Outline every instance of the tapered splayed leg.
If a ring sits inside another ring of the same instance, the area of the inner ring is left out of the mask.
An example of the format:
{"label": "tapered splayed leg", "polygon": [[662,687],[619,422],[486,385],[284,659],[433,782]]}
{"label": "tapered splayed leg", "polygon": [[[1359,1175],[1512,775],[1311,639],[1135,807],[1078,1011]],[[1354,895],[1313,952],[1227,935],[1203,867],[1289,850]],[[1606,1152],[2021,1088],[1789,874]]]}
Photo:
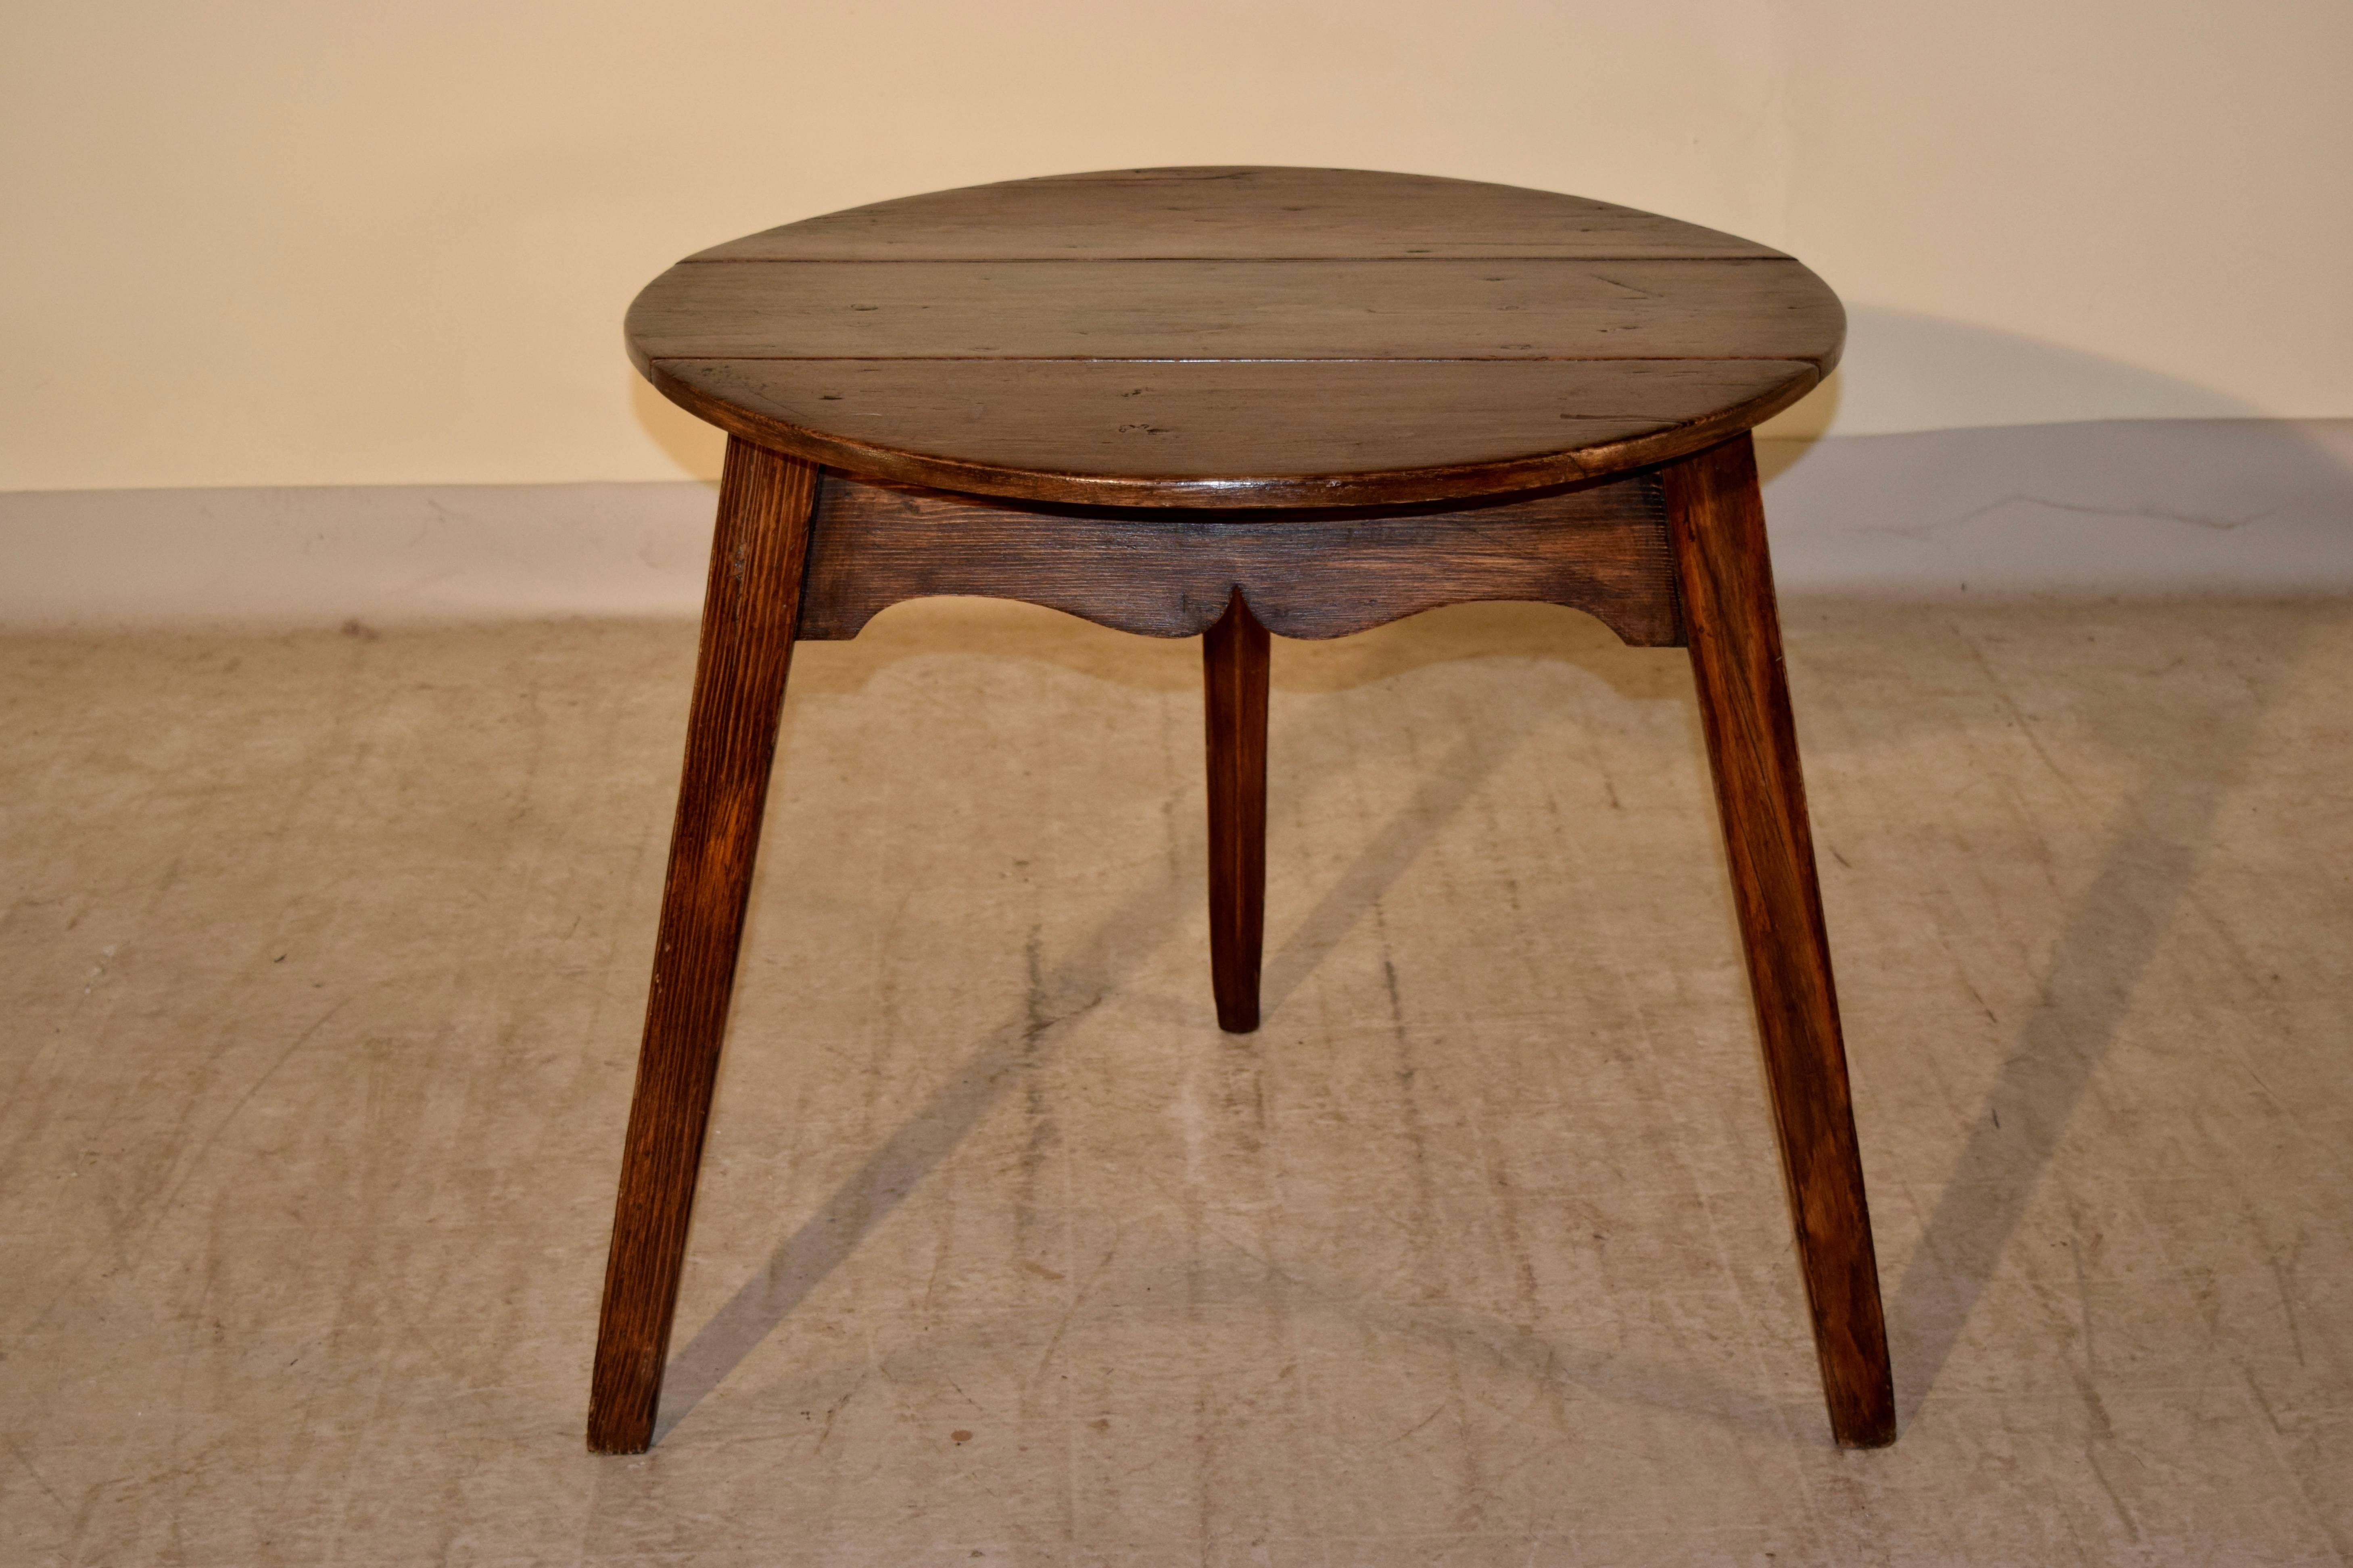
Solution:
{"label": "tapered splayed leg", "polygon": [[1249,1033],[1259,1027],[1265,884],[1266,777],[1270,639],[1236,589],[1224,615],[1204,636],[1208,759],[1210,925],[1213,988],[1219,1026],[1229,1033]]}
{"label": "tapered splayed leg", "polygon": [[787,675],[818,479],[815,466],[732,438],[727,447],[684,759],[637,1082],[626,1138],[592,1384],[587,1443],[597,1453],[637,1453],[649,1447]]}
{"label": "tapered splayed leg", "polygon": [[1833,1432],[1842,1447],[1877,1447],[1895,1438],[1894,1392],[1874,1254],[1852,1110],[1848,1075],[1785,671],[1770,563],[1750,437],[1742,437],[1670,466],[1662,472],[1690,651],[1722,819],[1795,1229]]}

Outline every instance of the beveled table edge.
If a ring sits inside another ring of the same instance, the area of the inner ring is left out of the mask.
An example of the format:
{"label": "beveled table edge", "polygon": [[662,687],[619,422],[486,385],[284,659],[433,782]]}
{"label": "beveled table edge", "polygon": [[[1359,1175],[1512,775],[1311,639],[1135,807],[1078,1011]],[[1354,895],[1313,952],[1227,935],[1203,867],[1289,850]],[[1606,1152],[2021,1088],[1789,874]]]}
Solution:
{"label": "beveled table edge", "polygon": [[959,492],[1049,503],[1199,510],[1277,509],[1403,505],[1504,494],[1553,485],[1599,479],[1658,465],[1708,448],[1783,411],[1814,390],[1837,363],[1790,362],[1799,370],[1778,386],[1694,421],[1615,442],[1457,465],[1315,475],[1236,475],[1232,476],[1101,475],[1020,468],[877,446],[791,424],[710,396],[666,372],[665,361],[642,358],[632,342],[630,359],[656,389],[678,406],[728,433],[759,446],[862,477]]}

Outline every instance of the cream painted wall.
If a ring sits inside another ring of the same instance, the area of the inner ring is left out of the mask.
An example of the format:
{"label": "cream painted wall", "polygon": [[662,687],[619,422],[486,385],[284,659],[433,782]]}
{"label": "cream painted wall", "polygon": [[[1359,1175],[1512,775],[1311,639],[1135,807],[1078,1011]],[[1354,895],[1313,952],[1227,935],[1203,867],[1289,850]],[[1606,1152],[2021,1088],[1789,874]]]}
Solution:
{"label": "cream painted wall", "polygon": [[1661,210],[1788,247],[1824,273],[1855,310],[1848,369],[1780,428],[1869,432],[2065,419],[2211,416],[2353,416],[2353,6],[2341,0],[1978,0],[1968,7],[1820,0],[1611,1],[1210,0],[1149,5],[1050,0],[641,4],[311,0],[201,6],[152,0],[13,3],[0,86],[0,489],[666,479],[714,470],[717,442],[637,386],[617,345],[620,311],[638,285],[679,254],[743,231],[863,201],[958,184],[1084,168],[1188,162],[1337,163],[1457,174],[1564,189]]}

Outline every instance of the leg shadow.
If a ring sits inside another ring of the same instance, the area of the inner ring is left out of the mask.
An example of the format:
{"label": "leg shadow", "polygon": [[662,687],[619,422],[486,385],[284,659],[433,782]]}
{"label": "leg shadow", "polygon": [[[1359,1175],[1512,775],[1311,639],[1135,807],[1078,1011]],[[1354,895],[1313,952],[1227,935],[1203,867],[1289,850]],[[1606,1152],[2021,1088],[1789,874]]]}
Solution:
{"label": "leg shadow", "polygon": [[[1973,1128],[1889,1303],[1902,1418],[1908,1425],[1946,1367],[2094,1075],[2118,1040],[2136,994],[2190,888],[2218,817],[2278,689],[2311,637],[2306,630],[2277,649],[2278,659],[2237,693],[2211,701],[2203,713],[2169,715],[2168,725],[2196,724],[2200,734],[2193,766],[2155,765],[2121,813],[2094,878],[2074,906],[2052,952],[2034,1005],[1975,1119]],[[2119,714],[2112,731],[2126,745],[2139,728]],[[2150,704],[2167,700],[2163,687],[2150,687]]]}
{"label": "leg shadow", "polygon": [[1422,853],[1513,749],[1517,737],[1489,738],[1474,731],[1463,734],[1443,760],[1421,778],[1410,801],[1392,817],[1352,861],[1266,963],[1262,986],[1262,1008],[1271,1016]]}
{"label": "leg shadow", "polygon": [[[766,1262],[670,1360],[653,1431],[656,1445],[739,1365],[965,1138],[1008,1089],[1034,1068],[1051,1036],[1092,1010],[1142,959],[1163,942],[1176,925],[1182,889],[1155,881],[1134,889],[1071,956],[1050,971],[1041,967],[1033,943],[1028,1002],[1022,1016],[1001,1025],[887,1142],[838,1188],[814,1215],[778,1247]],[[1199,861],[1206,853],[1205,841],[1195,836],[1176,862]]]}

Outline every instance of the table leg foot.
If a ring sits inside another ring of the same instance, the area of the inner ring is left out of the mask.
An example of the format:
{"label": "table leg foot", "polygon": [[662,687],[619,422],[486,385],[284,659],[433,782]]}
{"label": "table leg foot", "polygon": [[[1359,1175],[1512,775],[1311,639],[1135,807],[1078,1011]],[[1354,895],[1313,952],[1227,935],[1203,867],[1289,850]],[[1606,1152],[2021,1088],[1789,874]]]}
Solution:
{"label": "table leg foot", "polygon": [[1893,1383],[1839,1016],[1784,666],[1765,526],[1750,438],[1746,435],[1663,469],[1685,626],[1723,824],[1794,1225],[1834,1436],[1842,1447],[1881,1447],[1896,1436]]}
{"label": "table leg foot", "polygon": [[1259,1027],[1265,876],[1267,717],[1270,671],[1270,637],[1236,589],[1223,616],[1204,636],[1208,757],[1210,928],[1213,985],[1219,1026],[1229,1033],[1250,1033]]}
{"label": "table leg foot", "polygon": [[792,647],[818,472],[813,465],[732,438],[727,448],[681,779],[637,1081],[626,1138],[591,1390],[587,1443],[597,1453],[642,1453],[650,1444]]}

